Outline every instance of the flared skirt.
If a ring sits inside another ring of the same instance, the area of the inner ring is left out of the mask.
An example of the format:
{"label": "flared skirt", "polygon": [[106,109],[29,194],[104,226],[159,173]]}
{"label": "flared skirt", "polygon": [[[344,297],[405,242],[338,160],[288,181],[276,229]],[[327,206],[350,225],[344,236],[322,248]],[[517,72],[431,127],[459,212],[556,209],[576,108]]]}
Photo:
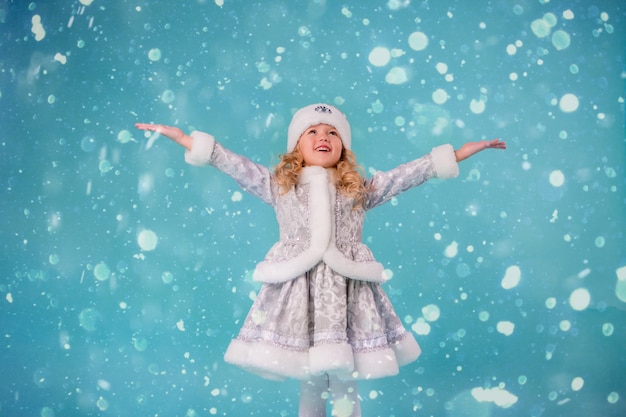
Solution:
{"label": "flared skirt", "polygon": [[350,279],[336,273],[321,261],[310,271],[287,282],[263,285],[254,302],[236,339],[232,340],[225,354],[225,361],[270,379],[284,379],[289,377],[303,380],[324,373],[336,375],[342,379],[374,379],[397,374],[401,366],[416,360],[421,351],[412,334],[406,331],[386,294],[378,283]]}

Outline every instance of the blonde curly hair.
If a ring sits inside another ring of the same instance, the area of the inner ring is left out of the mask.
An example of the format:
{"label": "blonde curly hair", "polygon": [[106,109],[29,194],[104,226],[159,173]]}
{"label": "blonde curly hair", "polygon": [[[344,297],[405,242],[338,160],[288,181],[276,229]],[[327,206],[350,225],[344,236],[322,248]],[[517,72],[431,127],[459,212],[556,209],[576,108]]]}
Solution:
{"label": "blonde curly hair", "polygon": [[[356,208],[363,205],[367,192],[363,170],[356,162],[356,158],[353,152],[343,147],[340,159],[335,167],[335,185],[340,192],[347,197],[354,199],[354,207]],[[274,173],[277,182],[283,193],[287,193],[297,182],[301,171],[304,166],[304,157],[297,146],[292,152],[280,155],[280,161],[275,168]]]}

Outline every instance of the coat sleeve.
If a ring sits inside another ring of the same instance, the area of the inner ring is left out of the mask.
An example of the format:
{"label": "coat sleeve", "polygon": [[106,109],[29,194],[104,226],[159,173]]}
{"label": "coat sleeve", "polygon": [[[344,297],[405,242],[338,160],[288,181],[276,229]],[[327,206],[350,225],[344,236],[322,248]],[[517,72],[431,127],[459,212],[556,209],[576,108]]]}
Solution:
{"label": "coat sleeve", "polygon": [[243,190],[259,198],[270,205],[274,205],[276,189],[270,170],[265,166],[258,164],[243,156],[232,152],[223,147],[220,143],[215,140],[213,136],[203,132],[193,131],[190,136],[194,139],[191,149],[185,152],[185,161],[190,164],[196,166],[211,165],[233,178],[237,184],[241,186]]}
{"label": "coat sleeve", "polygon": [[459,171],[452,145],[443,145],[434,148],[430,153],[422,157],[401,165],[391,170],[384,172],[378,172],[371,178],[367,180],[367,185],[371,191],[368,194],[365,204],[365,208],[369,210],[382,204],[388,201],[392,198],[413,187],[420,185],[432,178],[439,178],[444,179],[458,176]]}

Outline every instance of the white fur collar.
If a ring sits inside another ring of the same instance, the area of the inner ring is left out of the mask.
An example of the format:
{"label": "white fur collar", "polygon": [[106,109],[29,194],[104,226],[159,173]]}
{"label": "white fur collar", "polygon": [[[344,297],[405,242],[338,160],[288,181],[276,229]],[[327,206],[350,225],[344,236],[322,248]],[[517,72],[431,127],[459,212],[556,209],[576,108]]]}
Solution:
{"label": "white fur collar", "polygon": [[303,184],[311,183],[317,179],[328,178],[329,174],[328,170],[320,166],[308,166],[303,168],[299,175],[298,179],[298,183]]}

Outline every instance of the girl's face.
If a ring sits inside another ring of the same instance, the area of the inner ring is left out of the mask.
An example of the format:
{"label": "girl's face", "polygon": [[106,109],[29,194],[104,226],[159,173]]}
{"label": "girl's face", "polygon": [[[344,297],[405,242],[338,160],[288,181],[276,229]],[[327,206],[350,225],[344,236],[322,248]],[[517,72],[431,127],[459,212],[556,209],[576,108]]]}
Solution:
{"label": "girl's face", "polygon": [[320,124],[308,127],[300,137],[298,143],[298,147],[303,156],[305,166],[319,166],[327,168],[336,166],[341,157],[343,146],[341,138],[335,127],[325,124]]}

